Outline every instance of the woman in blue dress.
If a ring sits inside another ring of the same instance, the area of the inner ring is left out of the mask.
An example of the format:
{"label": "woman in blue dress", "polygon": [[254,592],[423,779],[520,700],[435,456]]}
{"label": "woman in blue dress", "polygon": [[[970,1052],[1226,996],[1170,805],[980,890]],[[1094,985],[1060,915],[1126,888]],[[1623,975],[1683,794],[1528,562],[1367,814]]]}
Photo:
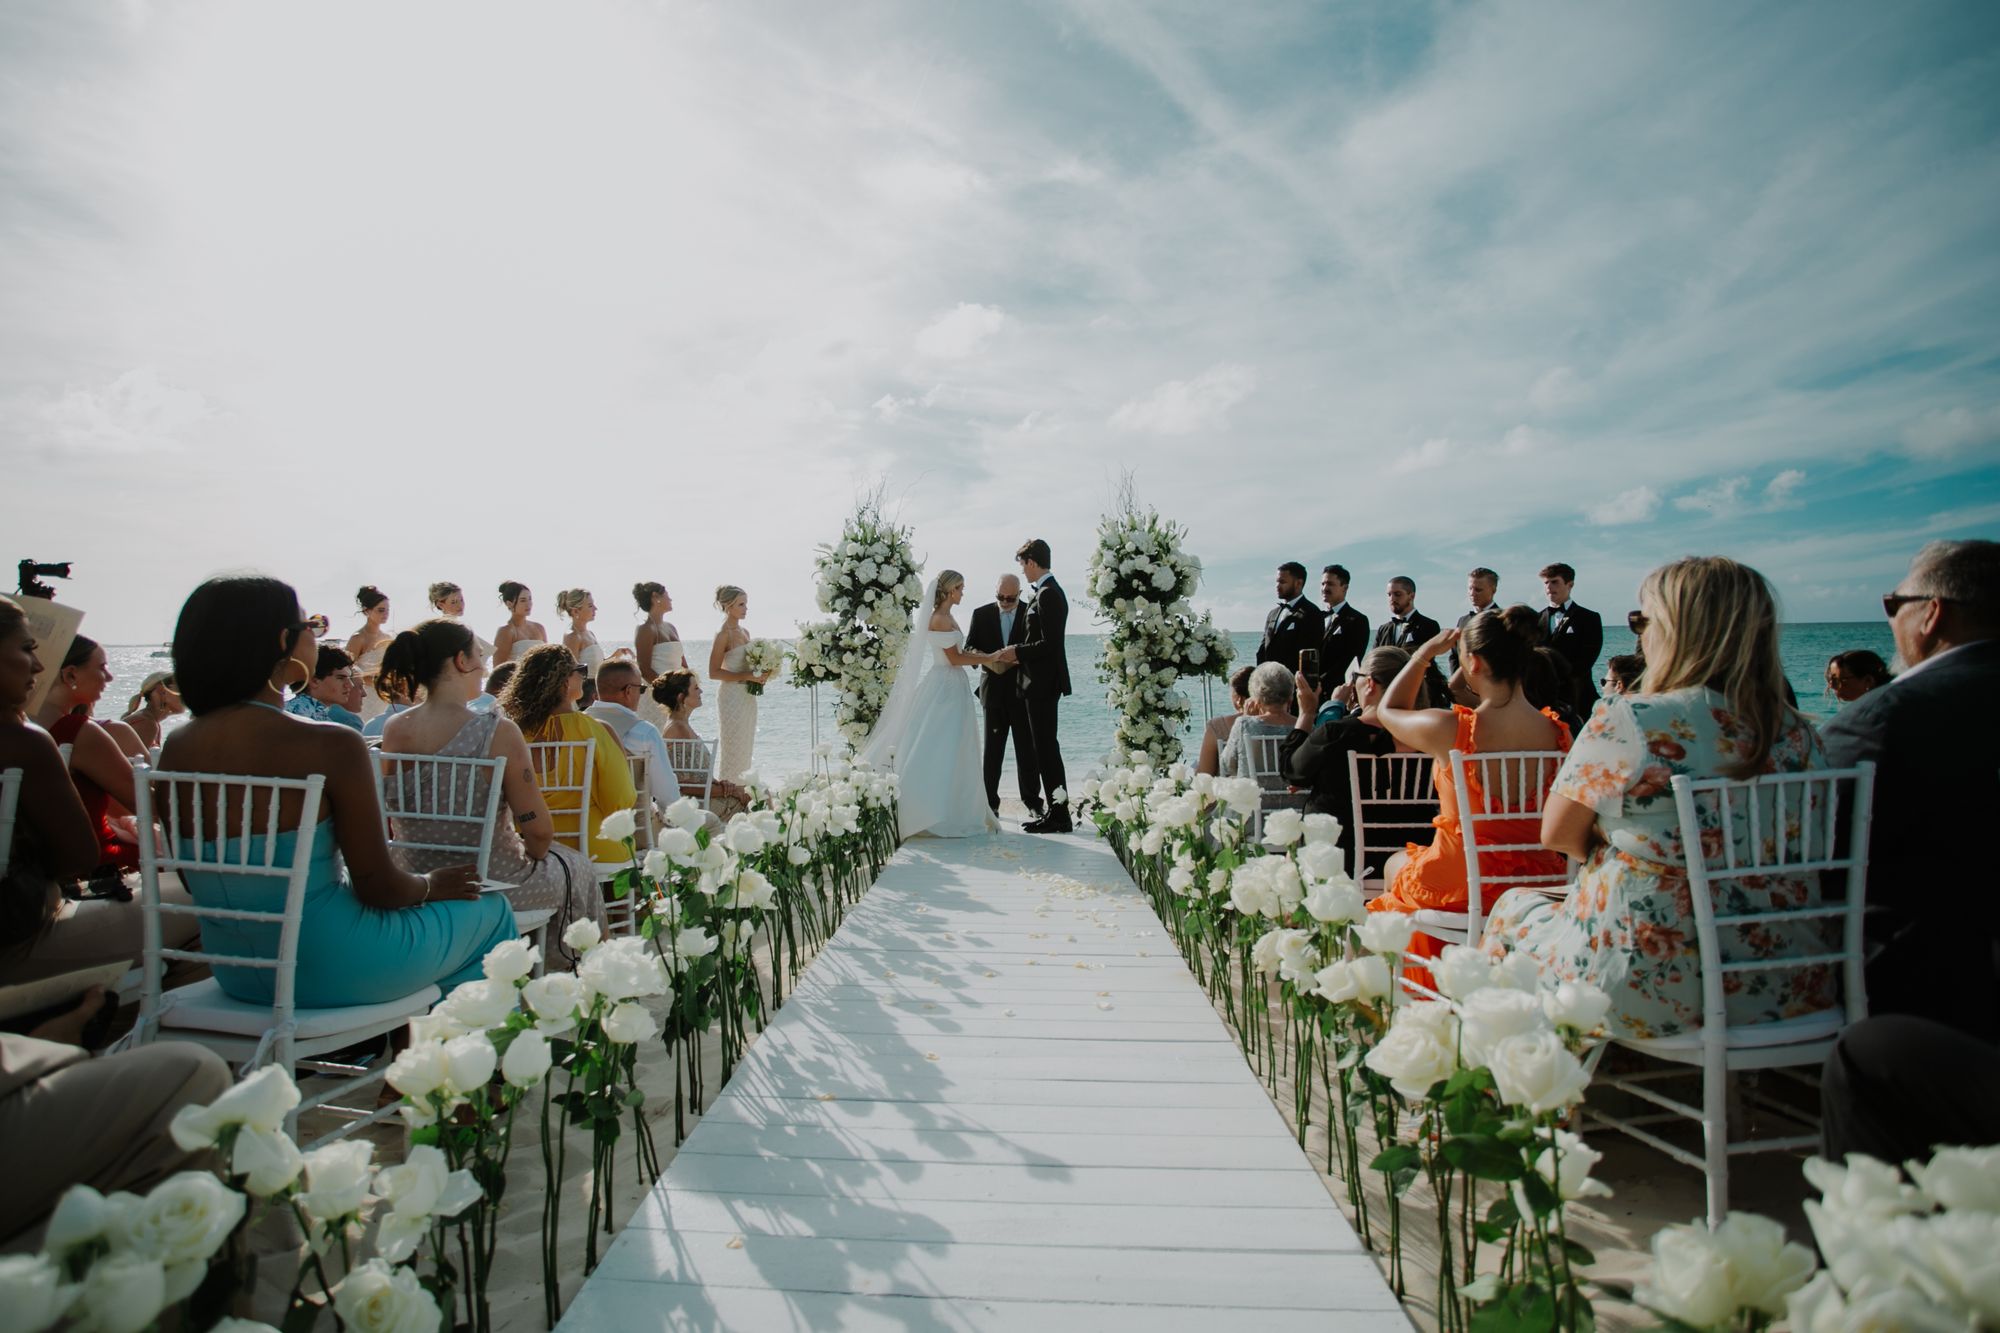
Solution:
{"label": "woman in blue dress", "polygon": [[[226,577],[197,587],[182,608],[173,642],[175,668],[192,721],[170,735],[159,758],[161,771],[289,778],[325,776],[318,820],[311,829],[299,829],[303,797],[287,791],[279,804],[278,860],[287,864],[302,838],[311,863],[299,939],[294,1001],[301,1007],[332,1007],[392,1001],[434,983],[446,989],[479,977],[484,954],[516,933],[510,907],[502,895],[481,895],[472,864],[415,875],[399,869],[386,844],[371,760],[360,735],[345,726],[288,715],[282,707],[284,687],[312,679],[318,646],[292,587],[269,577]],[[182,877],[198,905],[278,912],[283,906],[285,879],[189,871]],[[271,957],[277,952],[277,925],[203,919],[203,948],[215,953]],[[271,969],[216,967],[213,974],[223,991],[244,1002],[266,1004],[273,998]],[[223,812],[202,810],[202,826],[227,836],[233,853],[246,833],[239,808]],[[179,811],[183,855],[191,854],[192,804]],[[262,831],[249,834],[251,857],[262,857]],[[250,823],[264,828],[267,806],[260,800]]]}

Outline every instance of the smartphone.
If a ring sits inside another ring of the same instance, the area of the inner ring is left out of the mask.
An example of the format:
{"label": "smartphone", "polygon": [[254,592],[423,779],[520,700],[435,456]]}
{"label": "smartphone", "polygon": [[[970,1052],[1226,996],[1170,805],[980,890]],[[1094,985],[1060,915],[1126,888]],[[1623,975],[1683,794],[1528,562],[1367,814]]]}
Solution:
{"label": "smartphone", "polygon": [[1320,672],[1320,654],[1318,649],[1300,649],[1299,658],[1299,671],[1314,680],[1318,679]]}

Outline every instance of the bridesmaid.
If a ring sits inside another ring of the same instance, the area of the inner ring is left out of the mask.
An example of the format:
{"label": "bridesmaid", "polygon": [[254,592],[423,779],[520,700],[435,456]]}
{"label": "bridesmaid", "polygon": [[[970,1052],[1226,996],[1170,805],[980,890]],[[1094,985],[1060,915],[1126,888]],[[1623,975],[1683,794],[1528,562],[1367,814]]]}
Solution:
{"label": "bridesmaid", "polygon": [[549,641],[544,625],[527,619],[533,608],[532,592],[526,585],[513,580],[499,584],[499,596],[510,611],[510,618],[496,633],[493,656],[496,663],[519,659],[534,648]]}
{"label": "bridesmaid", "polygon": [[674,609],[671,595],[661,582],[636,582],[632,590],[637,607],[646,617],[635,633],[634,654],[644,682],[650,687],[642,696],[638,711],[641,717],[664,730],[670,719],[669,713],[653,699],[651,685],[665,674],[682,669],[685,663],[685,651],[676,627],[663,617]]}
{"label": "bridesmaid", "polygon": [[589,678],[594,681],[599,668],[605,659],[605,654],[596,636],[588,627],[597,614],[597,608],[591,593],[586,589],[577,588],[559,592],[557,599],[558,612],[570,618],[571,628],[561,640],[574,659],[585,668]]}
{"label": "bridesmaid", "polygon": [[747,612],[747,593],[736,585],[722,585],[716,590],[715,605],[726,617],[710,649],[709,676],[721,684],[718,694],[720,745],[716,776],[733,781],[752,769],[759,698],[747,690],[748,682],[766,683],[770,674],[754,674],[744,669],[744,651],[752,638],[741,624]]}
{"label": "bridesmaid", "polygon": [[357,591],[356,600],[364,620],[363,628],[347,641],[346,651],[361,674],[363,690],[361,713],[364,722],[384,712],[387,706],[376,690],[384,652],[391,639],[385,628],[390,612],[390,602],[386,595],[373,585],[364,585]]}

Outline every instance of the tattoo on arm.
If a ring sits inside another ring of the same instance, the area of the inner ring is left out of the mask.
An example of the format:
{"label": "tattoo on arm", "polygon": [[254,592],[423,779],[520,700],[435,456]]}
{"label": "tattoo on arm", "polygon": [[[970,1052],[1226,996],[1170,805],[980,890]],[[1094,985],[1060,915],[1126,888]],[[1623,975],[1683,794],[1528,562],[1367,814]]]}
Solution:
{"label": "tattoo on arm", "polygon": [[536,819],[538,814],[533,811],[528,811],[516,815],[516,819],[517,825],[524,825]]}

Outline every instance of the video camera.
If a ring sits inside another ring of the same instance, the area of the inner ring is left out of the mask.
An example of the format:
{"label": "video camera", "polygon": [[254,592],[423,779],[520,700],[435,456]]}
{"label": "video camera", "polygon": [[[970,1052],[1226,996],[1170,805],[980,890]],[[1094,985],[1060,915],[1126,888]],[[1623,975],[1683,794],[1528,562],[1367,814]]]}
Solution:
{"label": "video camera", "polygon": [[30,559],[22,559],[17,566],[18,588],[22,595],[54,601],[57,590],[40,580],[42,576],[64,579],[70,578],[72,574],[72,562],[40,562]]}

